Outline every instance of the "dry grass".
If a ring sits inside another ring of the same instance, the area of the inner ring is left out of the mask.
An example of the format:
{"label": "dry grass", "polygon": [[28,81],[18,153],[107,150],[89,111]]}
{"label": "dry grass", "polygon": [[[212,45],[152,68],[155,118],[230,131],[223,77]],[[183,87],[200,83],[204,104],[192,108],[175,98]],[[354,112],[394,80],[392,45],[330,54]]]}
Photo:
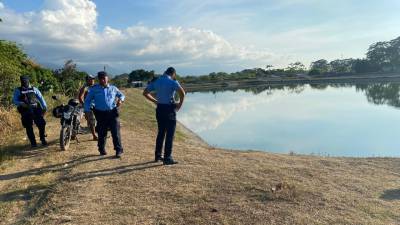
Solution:
{"label": "dry grass", "polygon": [[15,130],[21,129],[22,127],[19,115],[15,108],[10,108],[0,107],[0,145],[4,145],[7,140]]}
{"label": "dry grass", "polygon": [[[17,164],[3,170],[0,176],[0,205],[7,205],[0,223],[7,221],[31,224],[225,224],[400,224],[400,160],[396,158],[329,158],[309,156],[276,154],[260,152],[230,151],[208,147],[196,140],[181,128],[182,138],[175,142],[174,153],[175,157],[180,163],[173,166],[163,166],[159,163],[152,163],[155,134],[154,108],[145,102],[137,90],[125,90],[127,100],[122,112],[123,125],[122,132],[125,153],[122,160],[113,159],[112,156],[102,157],[97,156],[95,143],[89,141],[90,135],[83,136],[79,145],[72,145],[71,150],[66,152],[55,152],[57,147],[51,146],[50,151],[42,155],[23,159],[25,164]],[[21,193],[31,193],[31,198],[26,200],[16,197]],[[112,144],[108,140],[108,152],[112,155]]]}
{"label": "dry grass", "polygon": [[[0,107],[0,168],[5,160],[9,160],[24,153],[20,152],[26,150],[26,146],[23,147],[27,140],[25,132],[21,123],[20,115],[17,111],[15,107]],[[58,96],[60,100],[55,100],[51,99],[51,94],[44,95],[48,108],[48,112],[46,115],[46,120],[53,120],[51,115],[51,111],[54,107],[67,102],[68,98],[65,96]],[[38,134],[36,134],[36,138],[38,138]]]}

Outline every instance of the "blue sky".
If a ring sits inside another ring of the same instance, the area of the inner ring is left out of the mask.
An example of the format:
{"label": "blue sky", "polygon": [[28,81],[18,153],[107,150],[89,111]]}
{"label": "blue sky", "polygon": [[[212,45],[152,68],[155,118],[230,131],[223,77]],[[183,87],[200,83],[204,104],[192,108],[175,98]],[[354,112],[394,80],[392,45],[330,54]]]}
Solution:
{"label": "blue sky", "polygon": [[223,71],[230,72],[253,67],[263,67],[268,64],[283,68],[291,62],[300,61],[307,66],[313,61],[323,58],[330,60],[341,58],[356,58],[363,57],[369,45],[375,42],[390,40],[400,36],[400,0],[335,0],[214,0],[195,1],[161,0],[138,1],[120,0],[116,1],[104,0],[1,0],[0,15],[5,20],[0,27],[0,38],[19,42],[34,59],[47,65],[58,65],[72,57],[83,69],[94,70],[104,64],[118,72],[126,72],[139,67],[160,72],[169,65],[175,66],[183,74],[204,74],[214,71]]}

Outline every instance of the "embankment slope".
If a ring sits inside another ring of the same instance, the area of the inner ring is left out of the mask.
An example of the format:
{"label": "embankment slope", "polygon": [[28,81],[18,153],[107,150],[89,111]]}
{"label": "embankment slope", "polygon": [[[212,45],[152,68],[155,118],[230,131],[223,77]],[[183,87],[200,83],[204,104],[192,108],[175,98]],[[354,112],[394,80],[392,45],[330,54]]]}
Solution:
{"label": "embankment slope", "polygon": [[143,98],[138,90],[126,89],[127,100],[122,109],[122,138],[125,151],[122,160],[114,159],[111,140],[109,138],[107,147],[109,155],[105,157],[98,156],[95,142],[90,141],[90,134],[82,135],[79,144],[72,144],[71,149],[65,152],[60,152],[57,143],[58,121],[50,122],[49,137],[51,143],[50,148],[20,151],[25,147],[15,144],[14,148],[20,149],[11,161],[4,162],[0,171],[0,224],[22,223],[33,224],[400,224],[400,158],[333,158],[224,150],[210,147],[195,138],[181,126],[178,131],[174,147],[174,155],[179,164],[172,166],[164,166],[160,163],[152,163],[156,126],[153,107]]}

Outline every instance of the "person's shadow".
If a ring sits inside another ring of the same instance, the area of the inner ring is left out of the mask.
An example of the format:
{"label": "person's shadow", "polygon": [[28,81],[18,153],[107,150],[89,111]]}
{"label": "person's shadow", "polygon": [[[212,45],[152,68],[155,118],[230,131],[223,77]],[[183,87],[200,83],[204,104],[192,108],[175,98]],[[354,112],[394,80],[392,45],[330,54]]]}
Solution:
{"label": "person's shadow", "polygon": [[[10,180],[28,176],[40,175],[45,173],[69,170],[79,165],[107,159],[112,159],[115,157],[100,157],[97,155],[86,155],[70,161],[29,170],[15,173],[0,175],[0,180]],[[122,174],[135,171],[138,171],[150,168],[159,167],[163,164],[157,164],[152,161],[146,162],[123,166],[86,172],[82,172],[71,175],[62,176],[56,183],[59,183],[60,181],[75,182],[96,177],[100,177],[109,176],[115,174]],[[0,202],[9,202],[18,200],[27,201],[31,200],[36,195],[41,196],[40,199],[46,198],[49,192],[55,184],[51,184],[47,185],[33,185],[26,188],[12,191],[0,194]]]}
{"label": "person's shadow", "polygon": [[3,145],[0,149],[2,156],[0,156],[0,160],[1,162],[1,158],[10,158],[17,157],[22,159],[31,158],[46,154],[47,153],[56,151],[52,146],[58,141],[48,141],[48,146],[44,147],[39,144],[38,147],[34,148],[30,148],[30,146],[25,144],[15,144],[4,146]]}
{"label": "person's shadow", "polygon": [[383,194],[379,197],[382,199],[391,201],[396,200],[400,200],[400,188],[398,189],[393,189],[385,190]]}
{"label": "person's shadow", "polygon": [[116,174],[121,174],[148,169],[163,166],[162,164],[155,164],[154,161],[149,161],[147,162],[134,164],[130,165],[122,166],[111,168],[100,170],[85,172],[75,174],[71,177],[67,177],[66,180],[70,182],[74,182],[92,178],[97,177],[101,177],[108,176]]}
{"label": "person's shadow", "polygon": [[67,170],[79,165],[92,162],[101,160],[109,158],[110,157],[100,157],[97,155],[87,155],[65,162],[61,163],[33,169],[14,173],[0,175],[0,181],[3,180],[9,180],[16,179],[22,177],[32,176],[37,175],[41,175],[45,173],[53,172],[57,172],[63,170]]}

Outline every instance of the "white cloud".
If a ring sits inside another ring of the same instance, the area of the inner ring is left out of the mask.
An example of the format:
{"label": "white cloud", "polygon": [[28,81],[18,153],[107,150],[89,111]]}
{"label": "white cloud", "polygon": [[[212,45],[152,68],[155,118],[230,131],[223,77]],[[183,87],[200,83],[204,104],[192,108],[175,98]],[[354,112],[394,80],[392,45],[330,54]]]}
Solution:
{"label": "white cloud", "polygon": [[0,9],[3,9],[4,7],[4,5],[1,1],[0,3]]}
{"label": "white cloud", "polygon": [[28,53],[40,62],[60,64],[69,59],[74,59],[78,64],[87,65],[99,63],[122,67],[128,71],[132,65],[138,66],[145,65],[164,68],[169,65],[182,65],[188,72],[190,67],[208,67],[225,65],[239,67],[264,66],[274,55],[264,52],[251,50],[240,46],[235,46],[212,31],[192,28],[172,27],[152,28],[138,25],[129,27],[125,29],[117,29],[107,26],[101,31],[97,31],[97,13],[95,3],[89,0],[46,0],[42,11],[20,14],[16,13],[0,5],[1,14],[6,18],[4,23],[0,27],[0,35],[6,39],[16,41],[23,44]]}
{"label": "white cloud", "polygon": [[235,97],[232,99],[226,99],[222,102],[215,102],[212,104],[197,103],[192,105],[187,111],[185,110],[179,114],[179,120],[186,126],[187,126],[195,132],[199,132],[216,129],[226,121],[230,119],[235,113],[242,112],[253,109],[258,105],[261,105],[274,99],[269,92],[265,91],[258,95],[247,94],[241,97]]}
{"label": "white cloud", "polygon": [[[323,96],[320,90],[310,88],[309,84],[292,89],[291,88],[266,90],[256,95],[239,91],[232,94],[228,92],[219,93],[217,99],[208,95],[204,95],[199,100],[199,93],[196,98],[188,98],[183,109],[178,113],[179,121],[192,130],[199,133],[206,131],[216,130],[226,122],[231,123],[239,123],[236,121],[229,121],[234,116],[238,114],[252,116],[245,121],[284,121],[295,124],[300,122],[309,121],[324,121],[328,118],[334,118],[338,115],[347,116],[349,111],[354,111],[354,106],[358,109],[368,107],[371,105],[364,101],[365,97],[362,93],[349,97],[354,92],[353,88],[348,88],[341,90],[339,94],[336,88],[330,87],[324,90]],[[337,107],[339,104],[347,106],[339,109]],[[365,104],[355,104],[355,102],[365,102]],[[344,103],[343,99],[348,99]]]}

